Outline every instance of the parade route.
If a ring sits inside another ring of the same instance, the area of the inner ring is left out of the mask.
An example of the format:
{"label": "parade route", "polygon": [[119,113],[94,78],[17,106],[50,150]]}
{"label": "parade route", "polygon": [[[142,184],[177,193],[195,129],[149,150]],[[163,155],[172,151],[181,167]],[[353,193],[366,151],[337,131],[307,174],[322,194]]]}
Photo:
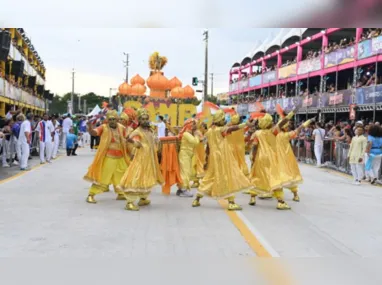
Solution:
{"label": "parade route", "polygon": [[[255,208],[248,205],[248,195],[238,194],[237,200],[244,208],[242,212],[229,212],[225,210],[226,203],[204,198],[200,208],[191,208],[192,199],[161,195],[159,187],[151,196],[152,205],[137,212],[124,211],[124,201],[116,201],[113,191],[99,196],[97,205],[87,204],[85,200],[89,185],[82,177],[91,161],[94,154],[87,150],[79,150],[79,157],[62,157],[52,164],[39,167],[0,184],[2,217],[0,224],[0,257],[232,257],[243,257],[322,258],[353,258],[378,257],[382,252],[382,237],[379,216],[382,188],[368,185],[353,186],[349,178],[326,170],[304,165],[300,166],[305,180],[300,192],[301,203],[292,202],[292,194],[286,191],[286,200],[292,207],[292,211],[277,211],[275,200],[258,200]],[[300,266],[296,265],[291,272],[295,272]]]}

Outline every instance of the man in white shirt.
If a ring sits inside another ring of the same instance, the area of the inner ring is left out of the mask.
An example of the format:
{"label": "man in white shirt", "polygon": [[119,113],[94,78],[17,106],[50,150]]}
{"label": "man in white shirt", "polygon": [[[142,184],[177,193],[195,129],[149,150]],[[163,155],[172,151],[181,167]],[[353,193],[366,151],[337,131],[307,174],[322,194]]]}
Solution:
{"label": "man in white shirt", "polygon": [[27,114],[26,118],[28,118],[26,120],[21,123],[19,137],[17,142],[21,151],[20,164],[20,169],[23,170],[27,170],[28,165],[28,160],[30,153],[30,147],[32,135],[31,126],[31,122],[33,119],[33,114]]}
{"label": "man in white shirt", "polygon": [[66,137],[73,125],[73,120],[72,122],[71,116],[69,113],[66,118],[63,120],[62,127],[62,146],[65,150],[66,148]]}
{"label": "man in white shirt", "polygon": [[166,125],[165,125],[163,116],[159,116],[158,119],[159,117],[158,123],[152,123],[157,127],[158,139],[159,139],[166,136],[165,132],[166,130]]}
{"label": "man in white shirt", "polygon": [[49,119],[48,114],[44,114],[43,119],[43,120],[39,122],[35,130],[39,132],[40,149],[39,147],[40,159],[40,163],[43,164],[47,161],[49,163],[51,162],[51,158],[53,149],[53,141],[55,133],[55,129],[52,123]]}
{"label": "man in white shirt", "polygon": [[325,135],[325,130],[323,129],[322,128],[320,123],[318,121],[316,124],[316,129],[313,131],[312,136],[314,140],[314,151],[317,162],[317,167],[321,167],[322,161],[323,148]]}
{"label": "man in white shirt", "polygon": [[59,139],[61,131],[61,127],[59,122],[58,121],[56,116],[53,116],[52,119],[52,123],[55,131],[54,134],[53,144],[52,159],[54,159],[57,157],[59,145]]}

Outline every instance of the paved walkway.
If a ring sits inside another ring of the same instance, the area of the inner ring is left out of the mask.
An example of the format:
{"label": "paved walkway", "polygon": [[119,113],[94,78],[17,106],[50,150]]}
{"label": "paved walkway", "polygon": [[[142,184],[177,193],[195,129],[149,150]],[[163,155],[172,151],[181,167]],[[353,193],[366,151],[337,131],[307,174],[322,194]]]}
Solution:
{"label": "paved walkway", "polygon": [[[152,205],[137,212],[124,211],[125,202],[115,200],[115,194],[111,192],[98,196],[99,203],[95,205],[85,203],[89,184],[81,179],[95,154],[80,149],[78,157],[62,157],[50,165],[44,165],[13,179],[0,181],[0,207],[2,211],[0,222],[0,257],[195,257],[199,260],[216,257],[284,257],[279,261],[288,263],[281,271],[273,266],[259,265],[256,259],[238,266],[241,276],[247,276],[246,281],[260,281],[249,277],[255,268],[268,278],[273,276],[272,272],[286,271],[287,275],[304,282],[299,284],[317,284],[329,276],[333,276],[335,283],[324,281],[328,284],[360,284],[364,277],[377,272],[378,262],[364,263],[366,257],[377,258],[382,255],[382,229],[380,220],[382,188],[369,185],[353,186],[348,176],[310,166],[300,165],[305,181],[300,190],[301,203],[292,202],[292,194],[286,191],[286,199],[292,207],[292,211],[276,211],[276,200],[258,200],[257,207],[248,206],[249,196],[242,194],[237,195],[237,202],[245,207],[243,212],[229,213],[224,210],[225,204],[205,198],[201,208],[191,208],[191,198],[179,198],[174,195],[164,197],[157,188],[151,196]],[[322,267],[330,273],[314,278],[318,283],[312,283],[310,271]],[[367,280],[367,284],[382,284],[378,277],[373,277],[376,283]],[[301,258],[320,257],[317,259],[294,259]],[[353,265],[357,270],[349,272]],[[274,284],[285,284],[279,280]],[[239,284],[252,284],[243,281]],[[353,283],[359,277],[359,283]]]}

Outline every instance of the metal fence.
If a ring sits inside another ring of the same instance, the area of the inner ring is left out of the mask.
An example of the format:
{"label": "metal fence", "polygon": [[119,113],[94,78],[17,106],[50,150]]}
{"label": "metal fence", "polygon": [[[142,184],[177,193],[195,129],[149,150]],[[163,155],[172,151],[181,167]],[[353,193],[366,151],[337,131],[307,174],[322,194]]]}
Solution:
{"label": "metal fence", "polygon": [[[351,174],[351,170],[350,165],[347,159],[350,145],[346,143],[333,140],[329,139],[325,139],[324,142],[322,158],[322,166],[324,166],[341,172]],[[317,162],[314,151],[314,141],[312,141],[301,139],[292,140],[292,144],[294,152],[298,161],[303,162],[309,164],[316,164]]]}

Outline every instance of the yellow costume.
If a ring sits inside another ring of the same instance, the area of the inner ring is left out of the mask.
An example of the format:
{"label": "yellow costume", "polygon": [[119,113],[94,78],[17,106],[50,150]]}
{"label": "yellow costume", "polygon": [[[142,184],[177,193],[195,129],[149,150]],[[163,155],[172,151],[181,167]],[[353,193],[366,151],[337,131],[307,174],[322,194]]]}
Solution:
{"label": "yellow costume", "polygon": [[[120,192],[116,188],[130,162],[130,158],[126,144],[126,140],[127,134],[125,128],[121,125],[115,122],[116,126],[113,128],[107,124],[103,124],[94,130],[99,137],[100,135],[100,144],[92,164],[90,166],[87,173],[84,177],[84,179],[92,183],[87,200],[90,203],[96,203],[93,196],[108,191],[108,187],[112,184],[114,187],[115,191],[118,195],[117,199],[121,198]],[[114,111],[109,111],[107,114],[107,120],[116,120],[118,114]]]}
{"label": "yellow costume", "polygon": [[228,143],[227,139],[222,136],[228,132],[229,132],[229,128],[224,126],[225,113],[219,109],[214,116],[214,125],[207,131],[206,135],[209,149],[208,166],[206,173],[199,186],[199,193],[196,200],[192,203],[194,207],[200,206],[200,199],[205,195],[218,199],[228,198],[229,204],[229,210],[241,210],[241,207],[234,203],[234,193],[242,191],[251,188],[251,184],[249,180],[239,168],[239,166],[233,155],[232,150]]}
{"label": "yellow costume", "polygon": [[277,153],[277,147],[275,131],[272,127],[272,118],[268,113],[264,117],[259,120],[259,124],[260,130],[256,131],[253,137],[253,143],[257,149],[255,159],[251,170],[250,179],[255,188],[251,193],[250,205],[256,205],[256,196],[259,194],[265,194],[272,193],[277,198],[278,202],[277,208],[282,210],[291,208],[285,203],[284,198],[283,187],[288,179],[287,175],[281,171],[279,159]]}
{"label": "yellow costume", "polygon": [[149,117],[147,111],[143,109],[138,110],[138,115],[140,126],[131,133],[129,139],[134,141],[134,144],[137,148],[133,159],[121,180],[119,184],[118,189],[123,192],[127,201],[126,210],[139,210],[139,208],[133,204],[139,197],[141,199],[137,206],[144,206],[149,204],[151,202],[147,198],[154,186],[163,184],[164,180],[161,173],[159,162],[158,163],[157,150],[154,135],[149,126]]}
{"label": "yellow costume", "polygon": [[199,180],[204,177],[205,173],[204,167],[205,165],[206,157],[205,146],[204,137],[205,131],[201,127],[196,131],[195,136],[199,138],[199,143],[196,145],[193,158],[193,170],[194,182],[192,186],[192,187],[197,188],[199,187]]}
{"label": "yellow costume", "polygon": [[[227,139],[230,146],[232,150],[234,156],[239,165],[239,167],[246,176],[248,176],[249,172],[247,164],[245,158],[245,144],[244,129],[240,129],[236,131],[235,131],[228,135],[227,134]],[[240,120],[239,115],[235,114],[237,115],[232,116],[231,121],[233,125],[238,125]]]}
{"label": "yellow costume", "polygon": [[192,135],[190,132],[196,123],[194,120],[189,120],[191,121],[186,122],[182,130],[180,135],[181,139],[181,143],[179,155],[180,174],[182,182],[182,184],[178,186],[182,190],[189,190],[191,189],[190,185],[190,181],[194,180],[193,173],[194,175],[193,166],[193,159],[196,145],[199,143],[199,138]]}

